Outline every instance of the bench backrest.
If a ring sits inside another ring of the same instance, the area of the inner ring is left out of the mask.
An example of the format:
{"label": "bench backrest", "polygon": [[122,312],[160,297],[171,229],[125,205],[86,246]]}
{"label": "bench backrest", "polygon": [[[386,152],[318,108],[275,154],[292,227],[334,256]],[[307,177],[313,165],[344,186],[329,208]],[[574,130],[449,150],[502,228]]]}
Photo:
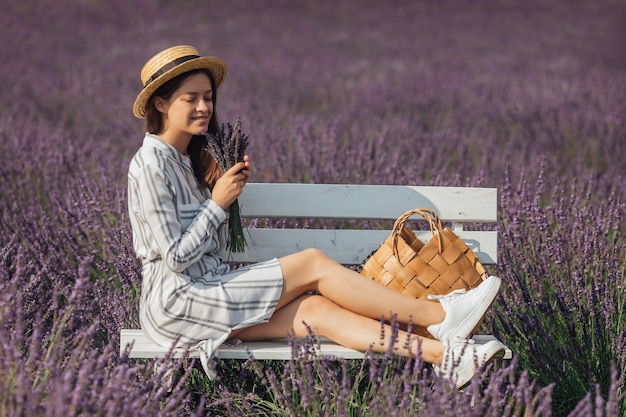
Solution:
{"label": "bench backrest", "polygon": [[[259,221],[244,230],[249,247],[246,253],[235,253],[221,252],[225,259],[235,262],[255,262],[286,255],[308,248],[319,248],[341,264],[358,265],[389,236],[391,226],[384,229],[374,229],[369,221],[394,220],[406,211],[416,208],[429,208],[438,213],[440,219],[460,236],[476,253],[483,264],[497,264],[497,230],[466,230],[464,225],[468,223],[495,223],[497,219],[497,189],[492,188],[331,184],[257,183],[249,183],[239,199],[242,217],[250,219],[301,219],[299,225],[287,227],[279,226],[263,227],[266,222]],[[303,222],[308,219],[328,219],[321,222],[324,228],[304,228]],[[430,230],[416,231],[416,235],[425,242],[431,239]],[[329,223],[340,226],[328,227]],[[359,222],[366,225],[359,228]]]}

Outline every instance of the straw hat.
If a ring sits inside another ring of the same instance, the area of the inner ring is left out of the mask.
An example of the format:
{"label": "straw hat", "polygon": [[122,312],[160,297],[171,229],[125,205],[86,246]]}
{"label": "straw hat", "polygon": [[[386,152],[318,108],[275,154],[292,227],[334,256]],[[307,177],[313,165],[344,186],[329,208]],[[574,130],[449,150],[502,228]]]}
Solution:
{"label": "straw hat", "polygon": [[135,100],[133,107],[133,113],[138,118],[146,118],[146,103],[155,91],[166,82],[181,74],[192,70],[201,69],[207,69],[212,75],[215,82],[215,89],[219,86],[226,76],[226,65],[224,61],[216,57],[201,57],[197,50],[191,46],[183,45],[179,45],[167,49],[158,53],[148,60],[141,70],[141,79],[144,87]]}

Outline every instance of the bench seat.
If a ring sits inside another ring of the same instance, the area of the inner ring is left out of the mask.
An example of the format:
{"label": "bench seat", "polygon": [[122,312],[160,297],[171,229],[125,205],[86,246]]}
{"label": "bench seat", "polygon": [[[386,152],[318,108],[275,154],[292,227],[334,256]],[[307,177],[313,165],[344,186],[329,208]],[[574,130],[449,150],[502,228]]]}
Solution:
{"label": "bench seat", "polygon": [[[216,354],[219,359],[236,359],[245,360],[251,356],[258,360],[290,360],[292,353],[291,348],[286,338],[274,340],[233,344],[226,343],[222,344]],[[129,358],[160,358],[167,357],[170,353],[171,348],[158,345],[149,340],[141,329],[121,329],[120,354],[123,354],[127,346],[133,346],[129,353]],[[320,338],[316,351],[320,355],[338,357],[346,359],[361,359],[365,357],[365,353],[344,347],[324,338]],[[171,351],[172,357],[182,357],[186,355],[190,357],[199,357],[199,351],[180,349],[175,349]],[[494,340],[495,336],[485,335],[477,335],[473,337],[475,343],[485,343],[490,340]],[[507,347],[504,359],[512,359],[512,353]]]}

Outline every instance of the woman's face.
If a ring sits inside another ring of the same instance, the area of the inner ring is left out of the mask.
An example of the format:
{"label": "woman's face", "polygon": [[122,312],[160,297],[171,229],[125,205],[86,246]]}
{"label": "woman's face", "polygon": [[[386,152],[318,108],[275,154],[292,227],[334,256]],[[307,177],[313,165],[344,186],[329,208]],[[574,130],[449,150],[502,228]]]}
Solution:
{"label": "woman's face", "polygon": [[171,134],[182,134],[195,135],[207,131],[209,122],[213,113],[213,91],[209,77],[204,73],[197,73],[187,78],[173,94],[169,100],[164,100],[158,97],[155,103],[158,110],[163,113],[164,121],[164,130]]}

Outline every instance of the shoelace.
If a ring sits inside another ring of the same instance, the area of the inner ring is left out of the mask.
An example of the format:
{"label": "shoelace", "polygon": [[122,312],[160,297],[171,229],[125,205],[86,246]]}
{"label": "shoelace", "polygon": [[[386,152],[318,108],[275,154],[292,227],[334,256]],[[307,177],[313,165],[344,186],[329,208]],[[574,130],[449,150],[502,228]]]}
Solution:
{"label": "shoelace", "polygon": [[465,339],[459,336],[455,336],[454,338],[450,339],[451,340],[453,344],[458,344],[473,345],[476,343],[474,339]]}
{"label": "shoelace", "polygon": [[438,368],[445,370],[450,371],[454,368],[459,365],[462,357],[466,351],[471,345],[475,345],[475,341],[472,339],[464,339],[457,336],[449,341],[447,345],[447,351],[453,356],[444,358],[444,362]]}
{"label": "shoelace", "polygon": [[464,294],[467,292],[466,289],[458,289],[446,294],[436,294],[438,295],[432,294],[430,294],[426,297],[430,300],[439,300],[447,298],[449,298]]}
{"label": "shoelace", "polygon": [[[448,357],[444,358],[444,362],[438,365],[433,365],[433,368],[436,374],[439,375],[443,372],[446,373],[450,373],[458,365],[462,355],[461,353],[467,349],[469,345],[475,345],[475,340],[471,339],[464,339],[458,336],[454,338],[449,340],[446,345],[446,350],[454,356],[452,358]],[[456,355],[452,353],[452,350],[456,348],[460,348],[460,350]]]}

